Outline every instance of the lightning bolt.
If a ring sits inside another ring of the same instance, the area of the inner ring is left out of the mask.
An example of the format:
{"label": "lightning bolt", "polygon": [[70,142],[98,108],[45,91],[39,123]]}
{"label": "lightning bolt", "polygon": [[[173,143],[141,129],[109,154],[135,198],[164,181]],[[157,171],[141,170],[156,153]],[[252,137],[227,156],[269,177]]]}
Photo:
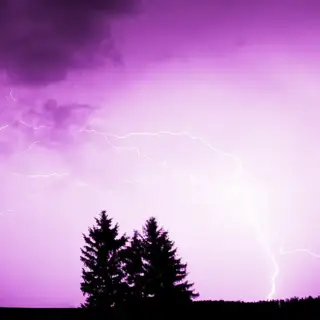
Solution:
{"label": "lightning bolt", "polygon": [[289,250],[285,250],[281,247],[280,246],[279,253],[282,255],[288,255],[300,253],[306,254],[316,259],[320,259],[320,254],[314,252],[309,249],[303,248],[298,248]]}
{"label": "lightning bolt", "polygon": [[9,93],[10,99],[15,102],[17,102],[17,100],[14,96],[13,92],[14,92],[12,88]]}
{"label": "lightning bolt", "polygon": [[8,95],[5,95],[5,99],[9,100],[7,99],[9,99],[13,101],[15,104],[18,100],[15,98],[14,94],[14,90],[12,89],[11,88]]}
{"label": "lightning bolt", "polygon": [[[122,135],[95,130],[96,129],[83,128],[75,133],[81,133],[92,134],[102,136],[110,147],[116,150],[122,150],[126,152],[132,152],[138,157],[144,158],[146,161],[157,161],[151,157],[146,155],[136,146],[118,146],[111,141],[125,141],[132,137],[185,137],[202,145],[218,155],[231,160],[234,164],[233,180],[236,185],[245,185],[245,175],[243,161],[237,155],[218,149],[202,137],[193,135],[187,131],[175,132],[168,131],[148,132],[132,132]],[[266,254],[269,258],[273,268],[273,272],[270,276],[270,290],[266,295],[266,300],[272,300],[276,294],[276,281],[280,272],[279,264],[276,258],[275,252],[271,249],[270,240],[264,232],[259,220],[253,200],[253,195],[248,187],[240,188],[241,196],[244,201],[243,204],[248,218],[251,222],[258,240],[265,249]],[[49,179],[70,176],[70,173],[66,173],[50,172],[52,173],[32,174],[11,173],[15,176],[21,176],[33,179]],[[315,258],[320,258],[320,255],[305,249],[284,250],[280,247],[279,252],[280,255],[303,253],[307,254]],[[32,147],[36,144],[41,143],[40,141],[33,141],[30,145],[23,153],[31,151]],[[170,164],[165,160],[157,162],[160,166],[168,168]],[[26,126],[38,130],[42,127],[35,127],[20,120],[21,124]],[[0,127],[0,131],[4,130],[11,125],[7,124]],[[87,186],[86,182],[78,181],[78,185]],[[125,183],[136,183],[139,181],[125,180]],[[17,101],[13,96],[11,90],[10,95],[12,100]],[[9,212],[14,210],[6,210],[2,212]]]}
{"label": "lightning bolt", "polygon": [[50,173],[36,174],[23,174],[14,172],[10,174],[14,176],[19,176],[26,177],[32,179],[37,179],[41,178],[42,179],[47,179],[56,177],[59,178],[65,177],[70,175],[70,173],[66,172],[67,173],[62,173],[54,172]]}
{"label": "lightning bolt", "polygon": [[10,126],[7,124],[5,125],[4,125],[0,127],[0,131],[2,131]]}

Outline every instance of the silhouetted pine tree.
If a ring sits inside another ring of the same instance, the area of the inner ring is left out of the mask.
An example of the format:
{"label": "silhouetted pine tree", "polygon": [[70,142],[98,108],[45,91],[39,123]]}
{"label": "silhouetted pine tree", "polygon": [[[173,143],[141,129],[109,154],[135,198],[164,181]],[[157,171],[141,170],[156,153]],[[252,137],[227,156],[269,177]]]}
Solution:
{"label": "silhouetted pine tree", "polygon": [[126,285],[124,282],[124,277],[123,264],[121,258],[121,253],[127,241],[126,235],[119,236],[118,224],[112,227],[112,219],[106,215],[106,211],[102,211],[99,218],[95,218],[96,225],[88,229],[89,233],[88,236],[82,235],[86,244],[81,250],[82,254],[80,258],[84,265],[82,272],[83,281],[81,284],[81,290],[86,298],[86,302],[81,307],[92,308],[98,311],[107,311],[116,306],[122,303],[125,298],[126,290]]}
{"label": "silhouetted pine tree", "polygon": [[134,231],[133,237],[130,240],[129,244],[124,252],[124,257],[125,265],[124,269],[126,274],[126,281],[128,285],[129,299],[129,303],[132,305],[142,302],[144,297],[143,287],[144,275],[143,247],[142,238],[138,231]]}
{"label": "silhouetted pine tree", "polygon": [[157,303],[163,303],[167,305],[173,303],[186,303],[199,296],[199,294],[194,292],[193,283],[190,283],[186,280],[187,276],[187,264],[183,264],[180,258],[177,257],[177,250],[174,246],[174,242],[169,239],[168,232],[158,227],[158,223],[154,217],[151,217],[146,223],[143,229],[143,240],[144,280],[143,286],[145,296],[148,298],[152,298]]}

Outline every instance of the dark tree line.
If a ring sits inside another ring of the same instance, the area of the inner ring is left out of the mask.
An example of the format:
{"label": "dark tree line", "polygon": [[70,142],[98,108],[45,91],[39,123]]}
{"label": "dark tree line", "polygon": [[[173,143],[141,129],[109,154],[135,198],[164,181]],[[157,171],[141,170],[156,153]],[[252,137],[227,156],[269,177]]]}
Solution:
{"label": "dark tree line", "polygon": [[117,309],[127,309],[133,306],[169,307],[187,305],[195,298],[199,296],[193,289],[193,283],[189,283],[187,279],[187,265],[178,257],[174,242],[170,240],[168,232],[159,226],[157,220],[153,217],[147,220],[141,232],[135,230],[131,238],[119,234],[119,224],[113,224],[113,219],[107,215],[106,211],[102,211],[99,217],[95,219],[96,224],[88,229],[88,235],[83,235],[85,244],[81,250],[81,260],[83,264],[81,289],[86,299],[82,307],[95,310],[99,312],[106,312]]}
{"label": "dark tree line", "polygon": [[151,310],[147,314],[138,310],[140,312],[121,313],[110,317],[102,315],[102,317],[96,317],[96,314],[89,309],[81,308],[55,308],[51,309],[45,308],[0,308],[0,319],[6,320],[19,319],[57,319],[61,320],[66,319],[89,320],[93,320],[97,318],[120,320],[136,319],[143,320],[150,320],[193,319],[197,320],[226,319],[239,319],[254,320],[261,319],[284,320],[320,320],[320,296],[316,298],[309,297],[302,299],[291,299],[272,301],[263,301],[251,303],[238,301],[231,302],[229,301],[194,301],[189,308],[179,308],[179,311],[174,314],[171,309],[164,316]]}

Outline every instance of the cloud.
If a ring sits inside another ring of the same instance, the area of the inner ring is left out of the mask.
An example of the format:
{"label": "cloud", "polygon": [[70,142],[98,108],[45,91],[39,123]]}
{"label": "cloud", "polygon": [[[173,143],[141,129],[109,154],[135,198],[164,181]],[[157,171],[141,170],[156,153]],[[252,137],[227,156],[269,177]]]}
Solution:
{"label": "cloud", "polygon": [[85,68],[95,68],[105,61],[107,57],[120,58],[115,53],[114,43],[110,30],[110,19],[136,13],[137,0],[80,0],[76,1],[54,0],[0,0],[0,67],[5,73],[10,83],[26,85],[43,85],[65,79],[70,70]]}

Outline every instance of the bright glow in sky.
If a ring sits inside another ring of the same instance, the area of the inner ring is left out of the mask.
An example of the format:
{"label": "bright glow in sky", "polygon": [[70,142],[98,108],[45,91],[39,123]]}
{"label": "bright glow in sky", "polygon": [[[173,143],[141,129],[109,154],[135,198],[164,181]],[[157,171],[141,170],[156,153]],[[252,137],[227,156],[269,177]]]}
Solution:
{"label": "bright glow in sky", "polygon": [[[189,269],[189,280],[194,282],[201,299],[218,299],[251,301],[292,297],[318,296],[320,287],[319,188],[320,175],[319,130],[319,81],[318,8],[309,1],[269,1],[259,5],[249,1],[219,1],[199,0],[145,1],[140,13],[118,18],[112,22],[113,40],[122,60],[113,52],[115,63],[84,68],[67,66],[50,78],[44,71],[53,72],[48,66],[39,77],[40,69],[24,68],[12,82],[6,80],[5,62],[0,64],[2,69],[0,121],[0,245],[1,259],[0,282],[0,306],[75,306],[84,300],[80,291],[82,233],[95,222],[93,218],[104,208],[120,225],[121,231],[129,234],[153,214],[169,231]],[[55,124],[49,116],[49,98],[70,110],[70,115],[62,114]]]}

